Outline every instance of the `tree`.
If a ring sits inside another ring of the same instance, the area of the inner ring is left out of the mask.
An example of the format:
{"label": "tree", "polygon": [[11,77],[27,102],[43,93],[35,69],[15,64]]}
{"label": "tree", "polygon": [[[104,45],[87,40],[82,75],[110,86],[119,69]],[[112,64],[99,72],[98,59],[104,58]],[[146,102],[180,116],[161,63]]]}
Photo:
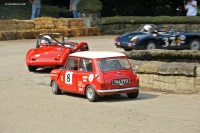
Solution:
{"label": "tree", "polygon": [[102,3],[98,0],[81,0],[77,5],[77,10],[83,13],[89,13],[98,12],[102,10]]}

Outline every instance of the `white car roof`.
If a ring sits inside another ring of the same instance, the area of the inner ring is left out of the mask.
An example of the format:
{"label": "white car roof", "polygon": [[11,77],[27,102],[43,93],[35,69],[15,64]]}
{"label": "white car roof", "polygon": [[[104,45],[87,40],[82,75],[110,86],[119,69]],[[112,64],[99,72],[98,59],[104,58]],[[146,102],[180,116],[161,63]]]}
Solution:
{"label": "white car roof", "polygon": [[72,56],[76,56],[86,58],[103,58],[114,57],[123,56],[127,56],[124,54],[119,52],[107,51],[84,51],[82,52],[76,52],[69,55]]}

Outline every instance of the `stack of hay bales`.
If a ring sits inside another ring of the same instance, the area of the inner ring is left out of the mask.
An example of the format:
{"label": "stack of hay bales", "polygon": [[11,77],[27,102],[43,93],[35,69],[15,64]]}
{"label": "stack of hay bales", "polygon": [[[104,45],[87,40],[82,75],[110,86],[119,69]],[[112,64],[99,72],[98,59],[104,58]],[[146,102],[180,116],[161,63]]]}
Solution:
{"label": "stack of hay bales", "polygon": [[70,32],[70,36],[78,37],[79,36],[85,36],[86,34],[86,27],[85,27],[83,19],[79,18],[75,18],[77,19],[69,19]]}
{"label": "stack of hay bales", "polygon": [[21,20],[23,21],[15,20],[1,20],[0,23],[0,40],[12,40],[21,39],[25,38],[22,32],[24,30],[29,31],[34,29],[35,25],[33,21],[29,20]]}
{"label": "stack of hay bales", "polygon": [[36,38],[34,37],[34,33],[33,32],[35,27],[35,23],[31,20],[16,20],[18,24],[17,38],[20,39],[32,39]]}
{"label": "stack of hay bales", "polygon": [[7,40],[26,39],[33,39],[37,38],[40,33],[60,33],[65,36],[75,37],[80,36],[95,36],[99,35],[99,33],[98,28],[94,27],[91,27],[89,28],[84,25],[84,19],[80,18],[59,18],[59,19],[47,17],[41,17],[33,20],[0,20],[0,40]]}
{"label": "stack of hay bales", "polygon": [[78,36],[97,36],[99,35],[99,31],[98,28],[94,27],[86,27],[84,23],[84,20],[81,18],[77,18],[75,19],[69,19],[70,35],[71,36],[77,37]]}
{"label": "stack of hay bales", "polygon": [[69,19],[65,18],[60,18],[58,19],[54,19],[54,23],[55,29],[51,32],[56,33],[58,33],[56,32],[63,34],[65,36],[69,36],[70,27],[69,26]]}

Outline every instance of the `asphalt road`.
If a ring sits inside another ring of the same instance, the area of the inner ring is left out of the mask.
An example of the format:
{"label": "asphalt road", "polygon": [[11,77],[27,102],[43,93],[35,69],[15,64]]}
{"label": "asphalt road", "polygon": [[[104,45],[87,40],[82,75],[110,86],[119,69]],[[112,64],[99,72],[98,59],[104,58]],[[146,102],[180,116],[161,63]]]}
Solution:
{"label": "asphalt road", "polygon": [[[49,75],[49,70],[41,70],[36,73],[29,72],[26,66],[25,61],[26,52],[31,48],[35,46],[35,39],[30,40],[0,41],[0,66],[1,70],[0,75],[0,133],[112,133],[110,132],[117,133],[200,133],[200,94],[194,94],[185,95],[181,94],[175,94],[160,92],[154,92],[145,90],[141,90],[138,98],[134,100],[130,100],[126,95],[105,97],[94,103],[88,101],[85,96],[76,95],[67,93],[62,95],[55,95],[53,94],[49,85],[50,80]],[[89,43],[90,50],[101,50],[124,51],[116,48],[113,43],[115,36],[102,36],[100,37],[83,37],[71,38],[69,39],[77,42],[84,41]]]}

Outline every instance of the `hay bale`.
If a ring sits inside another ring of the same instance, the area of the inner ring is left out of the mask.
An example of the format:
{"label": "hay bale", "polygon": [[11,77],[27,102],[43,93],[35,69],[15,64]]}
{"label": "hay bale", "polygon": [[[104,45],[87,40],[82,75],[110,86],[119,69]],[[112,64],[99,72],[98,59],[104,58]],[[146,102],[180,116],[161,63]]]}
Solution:
{"label": "hay bale", "polygon": [[87,27],[87,32],[86,36],[99,36],[100,35],[99,30],[97,27],[89,27],[88,29]]}
{"label": "hay bale", "polygon": [[57,29],[69,29],[69,19],[63,18],[59,18],[61,19],[55,19],[53,20],[54,24],[54,27]]}
{"label": "hay bale", "polygon": [[12,19],[14,20],[0,20],[0,24],[6,25],[9,24],[17,24],[16,20]]}
{"label": "hay bale", "polygon": [[35,27],[36,31],[38,29],[53,29],[54,27],[54,23],[53,22],[54,18],[46,17],[39,17],[41,18],[36,18],[34,19]]}
{"label": "hay bale", "polygon": [[0,31],[0,40],[3,40],[2,35],[2,31]]}
{"label": "hay bale", "polygon": [[70,18],[69,20],[69,24],[70,28],[72,26],[84,26],[84,19],[80,18]]}
{"label": "hay bale", "polygon": [[70,35],[71,37],[86,36],[96,36],[100,35],[99,30],[98,28],[94,27],[89,27],[91,28],[86,28],[74,29],[70,29]]}
{"label": "hay bale", "polygon": [[35,24],[33,20],[16,20],[16,21],[18,25],[18,29],[21,30],[33,30],[35,26]]}
{"label": "hay bale", "polygon": [[70,26],[70,29],[81,29],[86,28],[86,26]]}
{"label": "hay bale", "polygon": [[26,31],[21,31],[22,37],[24,39],[35,39],[34,32],[33,30],[28,30]]}
{"label": "hay bale", "polygon": [[1,32],[0,40],[16,40],[17,38],[17,33],[16,32],[8,31],[3,31],[5,32]]}
{"label": "hay bale", "polygon": [[87,30],[87,28],[83,28],[79,29],[70,29],[70,36],[75,37],[82,36],[86,36]]}
{"label": "hay bale", "polygon": [[17,31],[17,37],[15,38],[19,39],[23,39],[22,31]]}

